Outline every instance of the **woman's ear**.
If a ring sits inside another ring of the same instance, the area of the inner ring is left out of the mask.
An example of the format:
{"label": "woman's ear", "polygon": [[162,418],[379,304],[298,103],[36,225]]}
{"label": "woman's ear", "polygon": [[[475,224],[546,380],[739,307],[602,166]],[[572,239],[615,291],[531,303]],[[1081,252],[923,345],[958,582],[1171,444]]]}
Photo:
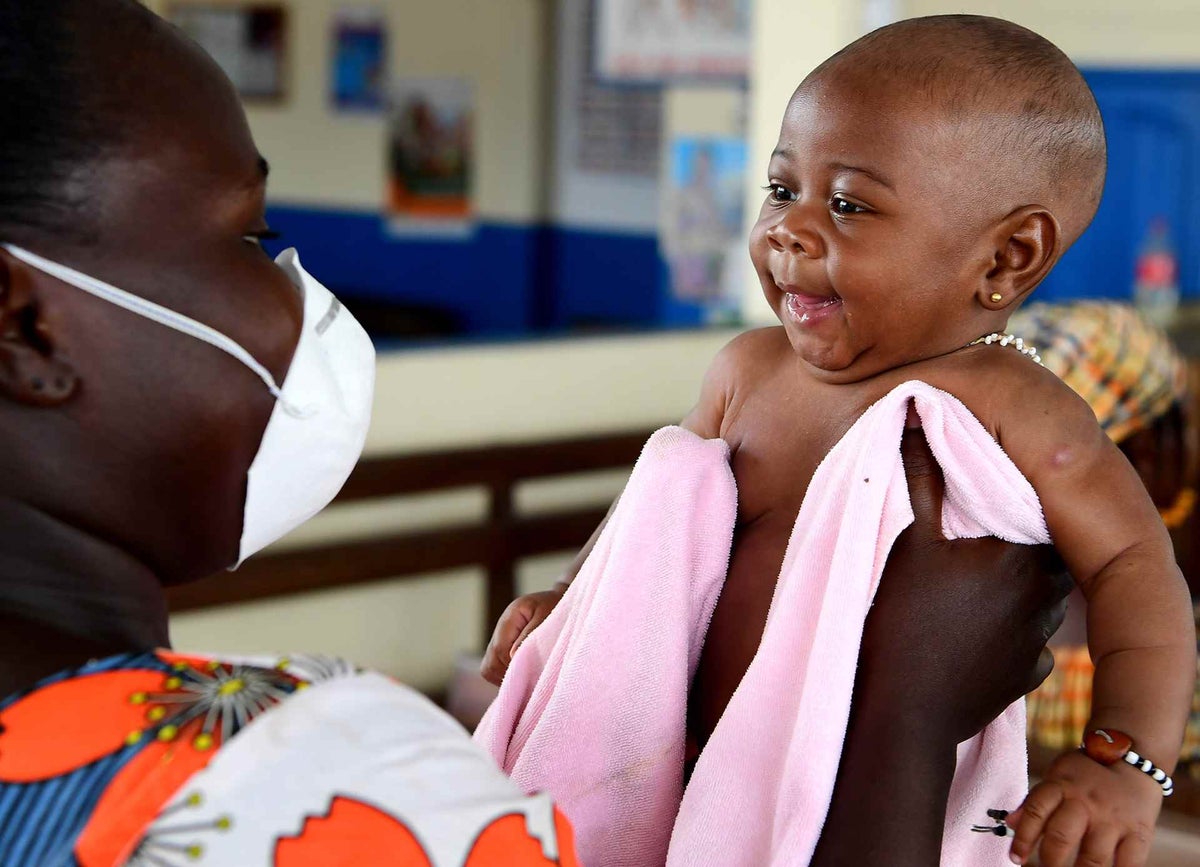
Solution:
{"label": "woman's ear", "polygon": [[1021,301],[1045,278],[1056,262],[1060,253],[1061,231],[1058,221],[1049,210],[1041,206],[1031,205],[1014,211],[997,225],[994,234],[994,258],[978,293],[978,301],[987,309],[997,311],[1008,309]]}
{"label": "woman's ear", "polygon": [[62,405],[74,395],[79,385],[79,378],[73,367],[60,356],[56,344],[56,338],[38,306],[35,280],[30,268],[0,249],[0,398],[25,405],[51,407]]}

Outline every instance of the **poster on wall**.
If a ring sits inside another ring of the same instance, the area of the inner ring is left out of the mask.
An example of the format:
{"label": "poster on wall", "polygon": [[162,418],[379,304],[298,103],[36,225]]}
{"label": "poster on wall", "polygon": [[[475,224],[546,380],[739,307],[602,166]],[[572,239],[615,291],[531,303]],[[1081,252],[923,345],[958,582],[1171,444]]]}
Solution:
{"label": "poster on wall", "polygon": [[745,252],[743,221],[748,162],[746,142],[740,138],[710,137],[680,137],[673,141],[669,149],[660,237],[664,256],[669,266],[671,295],[675,300],[701,306],[710,322],[735,321],[740,312],[742,298]]}
{"label": "poster on wall", "polygon": [[332,100],[335,110],[349,112],[380,112],[386,105],[386,65],[387,43],[386,16],[381,9],[371,7],[349,6],[339,8],[334,17],[332,27]]}
{"label": "poster on wall", "polygon": [[396,81],[391,90],[388,124],[386,204],[391,230],[405,234],[453,234],[469,231],[473,214],[472,181],[474,166],[473,128],[473,88],[469,81],[459,78],[414,78]]}
{"label": "poster on wall", "polygon": [[667,81],[673,79],[711,80],[745,78],[749,65],[751,0],[594,0],[596,7],[594,31],[596,74],[603,79],[631,82]]}
{"label": "poster on wall", "polygon": [[167,17],[210,54],[230,79],[243,99],[251,101],[282,101],[286,96],[287,16],[285,7],[280,3],[205,4],[201,3],[174,3],[167,7]]}

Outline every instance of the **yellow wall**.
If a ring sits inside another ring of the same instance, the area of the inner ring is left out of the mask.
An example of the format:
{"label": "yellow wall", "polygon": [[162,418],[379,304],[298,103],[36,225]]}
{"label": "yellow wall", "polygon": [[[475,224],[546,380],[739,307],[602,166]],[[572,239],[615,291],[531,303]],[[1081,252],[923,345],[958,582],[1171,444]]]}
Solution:
{"label": "yellow wall", "polygon": [[1175,66],[1200,64],[1200,3],[1195,0],[1052,0],[962,0],[954,3],[943,0],[906,0],[905,16],[912,16],[961,12],[998,16],[1017,22],[1049,38],[1081,65]]}
{"label": "yellow wall", "polygon": [[[477,168],[475,179],[478,215],[488,220],[529,220],[540,215],[547,155],[543,96],[547,71],[549,4],[543,0],[390,0],[364,4],[384,9],[388,17],[392,75],[423,77],[465,77],[475,85]],[[338,114],[330,107],[331,22],[339,3],[334,0],[290,0],[289,7],[290,47],[290,96],[282,106],[248,106],[248,115],[258,145],[273,165],[269,192],[271,201],[377,211],[382,201],[385,179],[383,118],[378,115]],[[153,0],[147,4],[161,13],[167,0]],[[185,4],[201,0],[171,0]]]}

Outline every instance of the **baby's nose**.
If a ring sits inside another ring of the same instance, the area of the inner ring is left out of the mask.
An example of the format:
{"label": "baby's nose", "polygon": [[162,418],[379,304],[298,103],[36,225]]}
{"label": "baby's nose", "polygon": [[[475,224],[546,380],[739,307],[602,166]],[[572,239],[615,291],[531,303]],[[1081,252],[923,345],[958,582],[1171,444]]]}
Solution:
{"label": "baby's nose", "polygon": [[768,243],[777,252],[803,256],[810,258],[817,258],[823,255],[824,246],[819,234],[804,214],[798,210],[791,211],[767,230]]}

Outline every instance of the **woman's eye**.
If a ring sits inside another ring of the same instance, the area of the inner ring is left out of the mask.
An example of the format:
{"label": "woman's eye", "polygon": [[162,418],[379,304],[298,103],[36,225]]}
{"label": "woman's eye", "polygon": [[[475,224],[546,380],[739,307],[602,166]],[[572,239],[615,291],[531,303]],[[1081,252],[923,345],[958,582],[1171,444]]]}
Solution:
{"label": "woman's eye", "polygon": [[261,247],[263,242],[277,240],[281,238],[280,232],[267,230],[265,231],[248,234],[243,236],[243,240],[253,245]]}
{"label": "woman's eye", "polygon": [[843,198],[835,197],[831,203],[832,208],[836,214],[846,216],[866,213],[867,209]]}
{"label": "woman's eye", "polygon": [[773,202],[781,204],[792,202],[796,199],[796,195],[786,187],[780,184],[771,183],[764,188],[769,192],[769,197]]}

